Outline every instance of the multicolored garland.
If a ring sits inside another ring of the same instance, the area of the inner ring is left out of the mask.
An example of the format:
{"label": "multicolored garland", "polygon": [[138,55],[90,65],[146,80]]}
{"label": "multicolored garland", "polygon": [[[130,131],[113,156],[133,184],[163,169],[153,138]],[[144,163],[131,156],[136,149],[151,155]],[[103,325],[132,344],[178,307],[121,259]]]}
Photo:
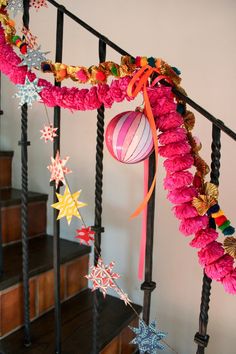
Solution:
{"label": "multicolored garland", "polygon": [[[35,101],[40,101],[50,107],[58,106],[72,110],[91,110],[99,108],[103,104],[109,109],[114,102],[120,102],[125,99],[130,100],[140,92],[144,93],[146,114],[154,119],[155,125],[161,132],[159,139],[160,147],[155,146],[155,151],[165,158],[164,164],[167,174],[164,180],[164,187],[168,192],[167,199],[174,204],[173,211],[175,215],[180,221],[180,231],[186,236],[195,235],[189,245],[200,249],[198,253],[199,262],[209,277],[222,283],[226,291],[232,294],[236,294],[236,269],[233,262],[236,257],[236,240],[234,236],[235,229],[231,225],[218,203],[218,188],[213,184],[205,181],[205,177],[209,170],[208,166],[199,154],[201,147],[199,140],[193,137],[191,132],[194,126],[195,119],[193,113],[187,111],[185,106],[182,102],[178,102],[172,93],[171,88],[163,86],[156,81],[150,86],[149,79],[153,72],[157,72],[161,77],[173,83],[173,69],[167,63],[165,68],[171,68],[170,74],[158,71],[161,67],[154,58],[148,58],[153,60],[152,66],[147,59],[138,59],[134,62],[128,57],[122,58],[121,66],[111,62],[102,63],[101,66],[94,66],[88,69],[84,67],[72,67],[57,63],[47,63],[54,74],[59,80],[69,76],[75,81],[75,72],[79,82],[89,82],[98,85],[89,89],[65,88],[55,87],[47,81],[36,77],[28,68],[39,67],[38,63],[43,60],[42,54],[36,49],[37,57],[33,65],[28,62],[30,51],[25,41],[20,42],[20,37],[16,39],[14,25],[9,18],[5,8],[7,1],[1,0],[0,21],[5,28],[0,27],[0,69],[19,89],[16,95],[20,100],[20,106],[27,102],[30,106]],[[94,240],[91,228],[86,226],[78,209],[86,204],[77,200],[81,191],[71,194],[65,175],[72,171],[65,167],[68,158],[63,159],[57,154],[48,168],[51,173],[51,180],[56,182],[57,187],[61,183],[67,186],[63,195],[57,194],[58,202],[51,205],[60,211],[59,218],[66,217],[69,224],[74,215],[82,221],[83,228],[76,230],[78,239],[87,244]],[[106,295],[108,288],[113,288],[125,303],[132,307],[128,295],[123,292],[116,283],[119,274],[112,272],[113,263],[106,267],[100,257],[98,264],[87,277],[93,282],[93,290],[99,288]],[[159,342],[166,334],[156,331],[154,324],[148,326],[140,320],[139,328],[132,330],[138,335],[133,342],[139,345],[140,351],[154,353],[156,349],[163,349]],[[56,138],[56,129],[50,124],[41,130],[42,138],[47,142]],[[145,348],[144,339],[139,343],[139,335],[143,338],[149,334],[155,337],[155,343],[152,348],[150,342]],[[215,228],[216,224],[226,237],[223,244],[217,240],[219,235]],[[21,49],[21,59],[13,50],[13,43]],[[117,77],[109,85],[105,83],[109,74]],[[194,175],[189,171],[193,166],[197,167]],[[58,74],[63,69],[66,73],[63,77]],[[77,73],[81,71],[87,76],[83,78]],[[103,72],[103,77],[96,74]],[[174,83],[179,84],[180,78]]]}

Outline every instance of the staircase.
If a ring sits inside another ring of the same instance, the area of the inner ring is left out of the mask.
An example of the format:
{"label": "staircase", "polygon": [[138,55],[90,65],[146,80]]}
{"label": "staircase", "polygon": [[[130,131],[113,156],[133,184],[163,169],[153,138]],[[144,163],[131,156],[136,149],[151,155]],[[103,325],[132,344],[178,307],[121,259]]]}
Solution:
{"label": "staircase", "polygon": [[[32,345],[26,349],[23,342],[23,300],[22,267],[21,220],[21,191],[11,187],[11,171],[13,152],[0,151],[0,241],[2,240],[2,251],[3,267],[0,279],[0,354],[40,353],[51,354],[55,353],[54,314],[54,281],[53,258],[53,238],[46,234],[46,219],[47,195],[33,192],[28,193],[29,247],[30,305],[30,317],[33,322],[31,330],[32,334]],[[93,294],[88,287],[87,280],[84,276],[88,273],[90,247],[80,245],[76,242],[60,239],[60,246],[61,251],[60,260],[61,293],[62,311],[62,354],[88,354],[92,352],[93,324]],[[137,326],[138,320],[133,311],[120,300],[108,295],[102,302],[101,311],[99,319],[101,331],[99,340],[102,354],[130,354],[135,352],[135,346],[128,344],[132,339],[133,332],[129,329],[128,325]],[[134,305],[137,312],[141,313],[141,306]]]}

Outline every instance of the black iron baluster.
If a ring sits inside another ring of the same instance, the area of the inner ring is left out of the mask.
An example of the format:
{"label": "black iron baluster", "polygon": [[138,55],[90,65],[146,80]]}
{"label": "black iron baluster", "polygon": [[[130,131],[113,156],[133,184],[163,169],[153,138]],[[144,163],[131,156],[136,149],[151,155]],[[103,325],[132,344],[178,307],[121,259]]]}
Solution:
{"label": "black iron baluster", "polygon": [[[60,281],[60,221],[57,220],[58,214],[58,210],[54,209],[53,214],[54,221],[53,228],[53,253],[54,275],[54,291],[55,313],[55,331],[56,335],[55,338],[56,354],[61,354],[61,314],[60,291],[61,286]],[[59,7],[57,11],[56,43],[56,54],[55,58],[56,62],[62,62],[63,44],[64,15],[63,7]],[[60,134],[61,112],[61,108],[57,106],[54,109],[54,127],[57,128],[57,136],[54,140],[53,147],[53,152],[55,158],[57,151],[60,151]],[[60,187],[56,188],[55,184],[54,182],[53,191],[53,200],[55,204],[58,201],[56,196],[56,192],[59,193]],[[61,83],[55,81],[55,86],[61,87]]]}
{"label": "black iron baluster", "polygon": [[[199,332],[195,336],[194,340],[198,345],[197,354],[204,354],[209,340],[209,335],[207,335],[208,316],[210,299],[211,291],[211,286],[212,280],[204,273],[202,289],[201,303],[200,307],[199,326]],[[211,149],[212,147],[211,161],[212,159],[211,166],[211,182],[219,186],[220,166],[221,151],[220,153],[221,145],[221,140],[220,142],[221,134],[221,130],[217,126],[213,124],[212,127],[212,142]]]}
{"label": "black iron baluster", "polygon": [[[95,187],[95,219],[93,229],[95,231],[94,252],[94,265],[97,265],[99,257],[101,253],[101,235],[104,231],[104,228],[102,226],[102,203],[103,181],[103,159],[104,137],[104,114],[105,110],[103,104],[97,111],[97,129],[96,152],[96,164]],[[100,354],[100,332],[99,330],[100,324],[99,320],[101,307],[101,294],[99,290],[95,290],[93,298],[93,327],[92,354]],[[104,63],[106,56],[106,44],[101,40],[99,40],[99,61]]]}
{"label": "black iron baluster", "polygon": [[[24,314],[24,343],[26,347],[31,346],[30,323],[30,301],[29,278],[29,258],[28,235],[28,145],[31,145],[28,141],[28,107],[26,103],[21,107],[21,140],[18,145],[21,145],[21,166],[22,170],[21,175],[22,182],[21,201],[21,217],[22,239],[22,261],[23,283],[23,292]],[[29,0],[23,0],[23,24],[27,29],[29,26]]]}
{"label": "black iron baluster", "polygon": [[[155,207],[155,188],[150,199],[147,206],[147,238],[146,243],[145,266],[145,276],[144,281],[141,286],[141,288],[144,292],[143,307],[143,320],[149,325],[150,316],[151,296],[152,291],[156,288],[156,283],[152,281],[153,257],[153,243],[154,229]],[[155,155],[153,152],[149,159],[149,163],[148,188],[151,186],[155,173],[156,166]]]}

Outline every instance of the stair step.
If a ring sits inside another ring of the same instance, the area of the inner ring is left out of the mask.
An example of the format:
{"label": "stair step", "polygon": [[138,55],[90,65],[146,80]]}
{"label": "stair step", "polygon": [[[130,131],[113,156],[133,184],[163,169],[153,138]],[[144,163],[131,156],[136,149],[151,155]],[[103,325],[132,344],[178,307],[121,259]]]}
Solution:
{"label": "stair step", "polygon": [[[88,289],[62,304],[62,354],[90,354],[92,351],[92,339],[93,293]],[[98,324],[100,332],[101,354],[131,354],[136,350],[135,346],[128,344],[133,339],[133,332],[126,326],[130,325],[137,325],[137,317],[133,311],[129,306],[125,306],[124,302],[117,298],[107,295],[105,299],[102,298],[101,311]],[[20,330],[0,341],[0,352],[4,354],[54,354],[55,350],[54,346],[55,342],[55,337],[54,330],[55,326],[54,319],[54,311],[51,311],[46,314],[32,323],[32,344],[30,348],[25,348],[23,344],[23,330]],[[141,313],[141,307],[137,305],[133,305],[137,312]]]}
{"label": "stair step", "polygon": [[[21,238],[21,190],[16,189],[12,188],[6,189],[0,189],[0,211],[2,234],[2,243],[5,244],[12,242],[19,241]],[[28,213],[29,237],[35,236],[46,233],[46,204],[48,197],[46,194],[37,193],[33,192],[28,192]]]}
{"label": "stair step", "polygon": [[13,151],[0,151],[0,188],[7,188],[11,187],[12,169],[12,165]]}
{"label": "stair step", "polygon": [[[23,307],[22,264],[22,247],[21,242],[16,244],[10,245],[3,248],[3,274],[0,278],[0,338],[19,328],[23,323]],[[30,287],[30,311],[31,319],[36,318],[52,308],[54,304],[54,284],[53,261],[53,237],[45,235],[29,240],[29,265]],[[73,296],[87,287],[87,280],[85,276],[88,272],[88,268],[90,247],[80,245],[76,242],[61,239],[60,242],[61,255],[60,253],[61,273],[61,300],[63,301]]]}

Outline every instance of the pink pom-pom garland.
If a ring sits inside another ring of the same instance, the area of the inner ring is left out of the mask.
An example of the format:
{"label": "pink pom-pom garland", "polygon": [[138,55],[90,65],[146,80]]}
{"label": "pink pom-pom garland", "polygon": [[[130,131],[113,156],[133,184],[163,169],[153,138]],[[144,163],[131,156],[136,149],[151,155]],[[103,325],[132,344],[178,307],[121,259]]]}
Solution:
{"label": "pink pom-pom garland", "polygon": [[[167,174],[164,183],[165,189],[169,190],[168,199],[175,205],[173,209],[176,216],[180,221],[180,230],[185,235],[196,234],[190,244],[193,247],[200,248],[199,254],[199,262],[205,269],[206,274],[211,278],[222,282],[225,289],[228,293],[236,294],[236,271],[233,267],[234,260],[229,254],[225,254],[223,249],[221,243],[215,241],[219,234],[213,229],[209,227],[209,216],[199,216],[191,202],[201,188],[201,183],[196,183],[196,178],[200,179],[198,175],[193,178],[193,174],[187,170],[196,164],[196,158],[194,158],[187,130],[185,129],[183,117],[176,110],[177,105],[170,87],[163,87],[161,86],[157,88],[148,86],[147,90],[155,119],[157,128],[162,132],[159,136],[159,140],[161,144],[160,153],[163,157],[169,157],[164,163]],[[40,95],[43,102],[50,107],[58,106],[72,110],[93,110],[99,108],[103,103],[105,107],[110,108],[114,102],[120,102],[124,100],[131,100],[127,93],[127,88],[132,77],[125,77],[113,81],[110,85],[106,84],[98,85],[88,89],[82,89],[62,87],[63,88],[56,87],[47,81],[42,79],[38,79],[38,86],[43,87]],[[27,76],[31,82],[36,78],[35,74],[27,70],[26,66],[18,66],[21,62],[21,60],[6,41],[3,29],[0,26],[0,70],[9,77],[14,84],[24,84]],[[82,79],[83,73],[80,73]]]}

